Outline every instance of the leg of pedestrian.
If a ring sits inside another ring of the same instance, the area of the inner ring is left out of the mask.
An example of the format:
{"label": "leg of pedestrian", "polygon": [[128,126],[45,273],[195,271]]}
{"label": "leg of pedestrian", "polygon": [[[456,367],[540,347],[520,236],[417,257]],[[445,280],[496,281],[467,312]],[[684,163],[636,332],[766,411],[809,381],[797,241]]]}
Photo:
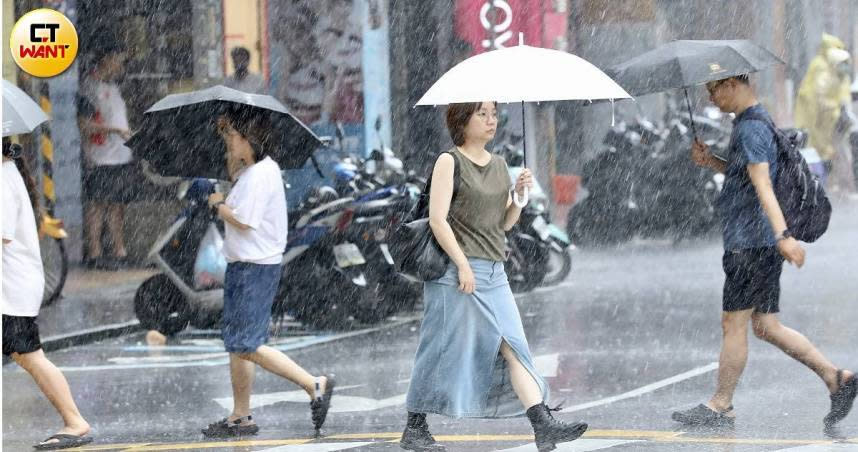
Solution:
{"label": "leg of pedestrian", "polygon": [[775,314],[767,314],[755,313],[753,317],[753,324],[755,335],[759,338],[766,341],[779,348],[785,353],[803,364],[816,373],[822,380],[831,394],[831,409],[824,421],[825,427],[830,427],[846,417],[851,409],[858,391],[858,379],[852,371],[839,369],[829,360],[802,334],[782,324]]}
{"label": "leg of pedestrian", "polygon": [[[249,362],[257,364],[264,369],[302,387],[312,399],[314,393],[315,377],[313,376],[282,352],[273,348],[263,345],[258,348],[255,353],[240,356]],[[321,377],[323,381],[326,377]]]}
{"label": "leg of pedestrian", "polygon": [[516,394],[519,398],[526,409],[530,408],[543,402],[541,389],[527,369],[523,366],[514,352],[505,341],[502,341],[500,353],[507,362],[510,375],[511,383]]}
{"label": "leg of pedestrian", "polygon": [[735,417],[733,413],[732,399],[742,373],[747,362],[748,354],[748,326],[754,309],[746,309],[739,311],[726,311],[722,313],[722,346],[719,361],[719,368],[716,392],[706,404],[700,404],[687,410],[677,411],[672,414],[672,419],[683,424],[716,427],[729,427],[734,425]]}
{"label": "leg of pedestrian", "polygon": [[[62,417],[65,426],[56,435],[70,435],[66,437],[50,437],[38,445],[47,447],[54,446],[61,442],[76,445],[83,445],[93,440],[85,437],[90,431],[90,426],[79,412],[71,393],[67,380],[57,367],[45,357],[44,353],[41,349],[34,352],[21,354],[17,353],[12,354],[13,360],[32,376],[42,392]],[[73,437],[79,438],[75,441]]]}
{"label": "leg of pedestrian", "polygon": [[543,401],[541,389],[534,378],[523,364],[510,346],[503,340],[500,351],[507,364],[513,389],[527,411],[526,413],[533,427],[537,449],[541,451],[553,450],[557,443],[572,441],[579,438],[588,428],[587,423],[567,423],[559,421],[553,418],[551,411]]}
{"label": "leg of pedestrian", "polygon": [[103,203],[90,202],[85,209],[86,215],[86,226],[87,258],[90,263],[95,264],[95,261],[102,257],[102,245],[101,241],[106,207]]}
{"label": "leg of pedestrian", "polygon": [[734,312],[723,312],[722,317],[722,328],[723,342],[719,360],[718,383],[716,393],[709,402],[708,407],[722,413],[729,412],[732,405],[733,396],[748,359],[748,327],[753,309]]}
{"label": "leg of pedestrian", "polygon": [[112,242],[113,248],[113,257],[123,259],[127,257],[127,253],[125,245],[123,227],[124,229],[125,207],[123,204],[110,204],[108,208],[108,227]]}
{"label": "leg of pedestrian", "polygon": [[250,400],[253,384],[255,377],[255,365],[253,362],[243,359],[236,354],[230,354],[230,374],[233,393],[234,408],[232,413],[228,420],[233,421],[238,418],[245,417],[250,415]]}
{"label": "leg of pedestrian", "polygon": [[258,348],[256,352],[242,356],[242,358],[259,365],[266,370],[292,382],[302,387],[308,394],[311,404],[311,410],[315,429],[319,430],[323,425],[330,406],[330,400],[336,383],[331,375],[321,376],[313,376],[282,352],[273,348],[263,345]]}

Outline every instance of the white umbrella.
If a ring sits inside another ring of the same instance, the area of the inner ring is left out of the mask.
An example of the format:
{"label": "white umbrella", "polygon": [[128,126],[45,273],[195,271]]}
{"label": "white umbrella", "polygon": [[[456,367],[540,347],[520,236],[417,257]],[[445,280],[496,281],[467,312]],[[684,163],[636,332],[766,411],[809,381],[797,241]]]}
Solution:
{"label": "white umbrella", "polygon": [[[430,106],[469,102],[492,101],[503,103],[522,102],[522,124],[524,133],[524,102],[562,101],[567,100],[609,100],[632,98],[627,92],[599,69],[585,60],[570,53],[520,44],[519,46],[495,50],[471,57],[452,68],[433,84],[416,105]],[[516,199],[516,204],[522,206],[527,203],[527,196],[522,200]]]}
{"label": "white umbrella", "polygon": [[23,91],[10,82],[4,79],[2,82],[2,104],[3,102],[2,137],[13,135],[32,132],[38,125],[48,120],[49,118],[33,99]]}

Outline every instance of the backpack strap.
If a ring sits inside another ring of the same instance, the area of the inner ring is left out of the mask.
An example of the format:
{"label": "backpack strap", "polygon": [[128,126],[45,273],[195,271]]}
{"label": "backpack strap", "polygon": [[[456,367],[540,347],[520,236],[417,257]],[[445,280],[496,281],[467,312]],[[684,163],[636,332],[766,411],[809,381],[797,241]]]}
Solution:
{"label": "backpack strap", "polygon": [[789,138],[785,136],[783,132],[776,126],[771,118],[765,115],[753,112],[746,112],[740,121],[741,122],[752,120],[760,121],[767,125],[770,130],[773,134],[775,139],[775,144],[778,148],[778,154],[780,154],[780,148],[784,145],[789,143]]}

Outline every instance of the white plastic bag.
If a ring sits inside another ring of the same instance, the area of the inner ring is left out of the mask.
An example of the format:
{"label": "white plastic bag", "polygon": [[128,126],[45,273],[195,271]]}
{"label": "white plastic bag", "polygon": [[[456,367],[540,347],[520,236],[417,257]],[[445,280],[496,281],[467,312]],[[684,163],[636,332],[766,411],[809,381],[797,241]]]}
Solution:
{"label": "white plastic bag", "polygon": [[214,222],[210,223],[202,240],[196,258],[194,266],[194,288],[197,290],[203,290],[215,288],[223,286],[227,264],[226,260],[223,254],[223,239]]}

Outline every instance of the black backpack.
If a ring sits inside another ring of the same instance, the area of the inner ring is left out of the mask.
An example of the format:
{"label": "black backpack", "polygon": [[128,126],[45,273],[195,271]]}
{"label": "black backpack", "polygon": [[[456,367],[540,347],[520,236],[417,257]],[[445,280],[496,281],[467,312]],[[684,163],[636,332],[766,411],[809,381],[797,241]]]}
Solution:
{"label": "black backpack", "polygon": [[787,134],[777,128],[768,116],[748,113],[742,120],[758,120],[767,124],[774,134],[777,147],[777,168],[776,177],[773,182],[775,194],[785,218],[789,230],[795,239],[805,242],[813,242],[823,235],[827,229],[832,211],[832,206],[818,177],[811,172],[805,160],[799,151],[797,134]]}

